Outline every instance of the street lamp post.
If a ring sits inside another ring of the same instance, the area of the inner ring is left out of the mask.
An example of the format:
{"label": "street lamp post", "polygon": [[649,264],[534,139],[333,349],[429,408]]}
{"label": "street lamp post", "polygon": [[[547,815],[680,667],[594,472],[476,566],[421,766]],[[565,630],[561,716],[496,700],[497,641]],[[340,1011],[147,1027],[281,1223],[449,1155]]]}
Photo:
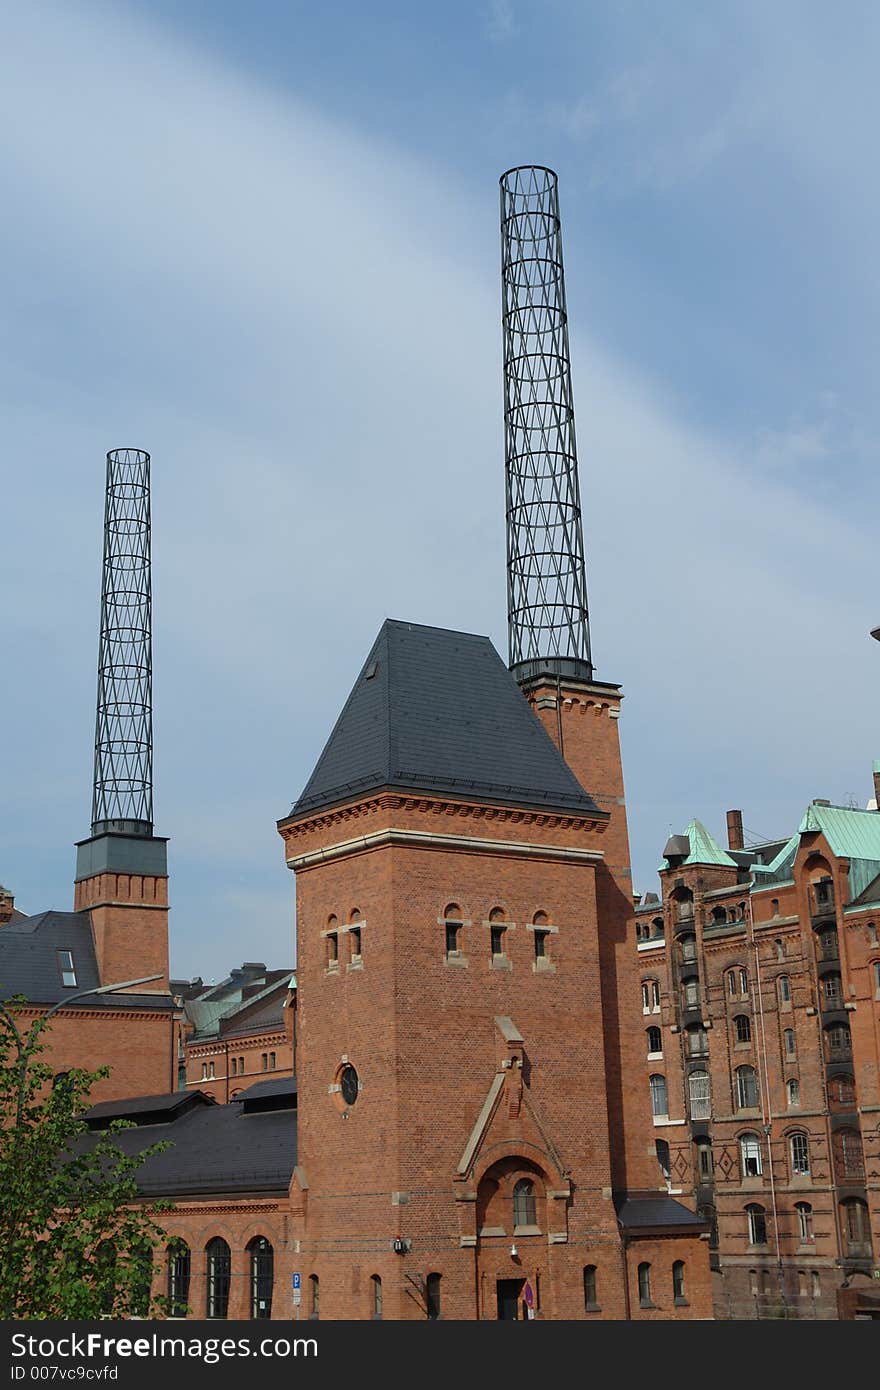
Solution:
{"label": "street lamp post", "polygon": [[24,1100],[25,1081],[28,1061],[34,1050],[37,1038],[50,1017],[63,1008],[85,997],[116,992],[139,985],[150,983],[163,978],[161,974],[91,988],[61,999],[31,1025],[26,1037],[23,1037],[10,1011],[0,1001],[0,1013],[10,1028],[15,1039],[18,1056],[18,1079],[16,1113],[16,1131],[20,1126]]}

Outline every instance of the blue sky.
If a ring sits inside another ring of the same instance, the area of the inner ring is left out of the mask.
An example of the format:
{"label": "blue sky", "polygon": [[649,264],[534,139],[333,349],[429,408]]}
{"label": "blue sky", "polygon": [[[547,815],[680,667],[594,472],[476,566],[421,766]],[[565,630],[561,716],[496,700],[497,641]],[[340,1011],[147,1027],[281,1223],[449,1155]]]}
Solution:
{"label": "blue sky", "polygon": [[0,877],[26,912],[71,905],[74,843],[89,827],[104,451],[132,443],[153,452],[156,831],[170,836],[173,970],[218,978],[240,959],[292,960],[293,886],[274,825],[302,788],[365,653],[386,615],[487,633],[506,652],[497,177],[511,163],[547,163],[559,171],[594,651],[599,678],[622,682],[627,696],[621,723],[636,889],[650,889],[665,836],[696,814],[721,836],[727,807],[740,806],[754,835],[788,834],[811,796],[865,804],[875,755],[880,649],[866,634],[880,618],[875,544],[880,197],[874,176],[880,14],[873,5],[670,3],[315,4],[217,1],[102,3],[0,5],[0,98],[2,431]]}

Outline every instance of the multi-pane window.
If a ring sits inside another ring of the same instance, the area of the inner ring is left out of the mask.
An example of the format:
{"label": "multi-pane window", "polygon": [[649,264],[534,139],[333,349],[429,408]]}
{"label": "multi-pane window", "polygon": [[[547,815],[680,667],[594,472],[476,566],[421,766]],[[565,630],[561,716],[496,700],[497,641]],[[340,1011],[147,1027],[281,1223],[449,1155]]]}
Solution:
{"label": "multi-pane window", "polygon": [[751,1040],[751,1022],[749,1016],[744,1014],[735,1015],[734,1021],[736,1040],[737,1043],[749,1043]]}
{"label": "multi-pane window", "polygon": [[750,1066],[744,1066],[736,1069],[736,1092],[737,1108],[742,1109],[756,1108],[759,1104],[757,1076],[754,1068]]}
{"label": "multi-pane window", "polygon": [[766,1216],[765,1209],[757,1204],[749,1204],[746,1208],[749,1242],[753,1246],[766,1244],[767,1239]]}
{"label": "multi-pane window", "polygon": [[840,1149],[842,1176],[849,1178],[863,1178],[865,1172],[864,1155],[861,1137],[857,1130],[848,1128],[840,1131],[838,1137]]}
{"label": "multi-pane window", "polygon": [[675,1302],[682,1302],[685,1298],[685,1288],[684,1277],[685,1267],[684,1262],[679,1260],[674,1262],[672,1268],[673,1294]]}
{"label": "multi-pane window", "polygon": [[800,1096],[799,1081],[795,1078],[791,1078],[786,1082],[787,1100],[788,1108],[798,1108],[800,1104]]}
{"label": "multi-pane window", "polygon": [[832,1025],[825,1030],[826,1042],[829,1058],[833,1060],[837,1059],[848,1058],[852,1055],[851,1036],[849,1027],[845,1024],[839,1023]]}
{"label": "multi-pane window", "polygon": [[648,1307],[652,1306],[651,1289],[651,1269],[650,1264],[646,1262],[641,1262],[638,1267],[638,1281],[640,1305],[644,1307]]}
{"label": "multi-pane window", "polygon": [[812,1206],[808,1203],[797,1203],[795,1207],[798,1223],[798,1236],[800,1244],[813,1242],[813,1213]]}
{"label": "multi-pane window", "polygon": [[728,993],[732,998],[739,997],[745,997],[748,993],[748,973],[744,968],[740,967],[728,971],[727,978],[727,985]]}
{"label": "multi-pane window", "polygon": [[216,1237],[209,1242],[206,1248],[207,1269],[206,1290],[206,1314],[209,1319],[227,1318],[231,1270],[231,1258],[229,1245],[222,1238]]}
{"label": "multi-pane window", "polygon": [[521,1179],[516,1183],[513,1193],[513,1216],[514,1228],[530,1226],[534,1227],[537,1223],[535,1188],[529,1179]]}
{"label": "multi-pane window", "polygon": [[793,1029],[786,1029],[783,1034],[785,1056],[792,1057],[796,1056],[796,1037]]}
{"label": "multi-pane window", "polygon": [[77,979],[72,951],[68,949],[61,949],[56,952],[63,988],[77,987]]}
{"label": "multi-pane window", "polygon": [[856,1100],[855,1082],[853,1076],[842,1074],[832,1078],[829,1082],[829,1094],[832,1104],[844,1107],[855,1106]]}
{"label": "multi-pane window", "polygon": [[659,1027],[653,1026],[647,1029],[647,1045],[649,1055],[662,1055],[662,1033]]}
{"label": "multi-pane window", "polygon": [[168,1245],[168,1287],[167,1292],[169,1304],[168,1315],[173,1318],[185,1317],[187,1313],[191,1267],[191,1255],[189,1246],[182,1239],[175,1239]]}
{"label": "multi-pane window", "polygon": [[839,952],[838,935],[835,928],[824,928],[818,935],[819,954],[821,959],[826,961],[839,959]]}
{"label": "multi-pane window", "polygon": [[810,1171],[808,1135],[804,1132],[798,1131],[791,1135],[789,1141],[792,1175],[809,1175]]}
{"label": "multi-pane window", "polygon": [[272,1301],[274,1280],[274,1253],[272,1245],[265,1237],[258,1236],[247,1245],[250,1258],[251,1316],[254,1320],[271,1318]]}
{"label": "multi-pane window", "polygon": [[777,989],[780,1006],[783,1010],[791,1008],[791,988],[790,977],[786,975],[780,975],[777,979]]}
{"label": "multi-pane window", "polygon": [[832,1009],[841,1008],[843,1003],[842,980],[841,975],[835,972],[824,976],[822,980],[823,1003],[825,1008]]}
{"label": "multi-pane window", "polygon": [[593,1265],[584,1266],[583,1275],[584,1307],[586,1311],[593,1311],[599,1307],[597,1296],[597,1268]]}
{"label": "multi-pane window", "polygon": [[658,1074],[652,1074],[649,1079],[652,1113],[655,1118],[665,1118],[668,1114],[667,1084],[665,1076]]}
{"label": "multi-pane window", "polygon": [[740,1135],[740,1150],[741,1170],[743,1178],[760,1176],[762,1172],[762,1156],[759,1136],[751,1131]]}
{"label": "multi-pane window", "polygon": [[688,1089],[690,1117],[695,1120],[711,1118],[710,1086],[709,1073],[703,1070],[699,1070],[691,1073],[688,1078]]}

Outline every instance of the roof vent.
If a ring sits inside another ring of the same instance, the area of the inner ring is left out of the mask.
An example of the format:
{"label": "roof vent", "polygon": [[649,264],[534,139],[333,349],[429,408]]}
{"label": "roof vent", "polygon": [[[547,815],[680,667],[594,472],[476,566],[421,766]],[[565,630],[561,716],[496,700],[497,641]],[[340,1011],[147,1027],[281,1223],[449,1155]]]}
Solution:
{"label": "roof vent", "polygon": [[364,677],[365,680],[371,680],[376,676],[378,669],[378,661],[374,660],[370,665],[366,671]]}
{"label": "roof vent", "polygon": [[829,799],[821,798],[814,798],[811,804],[819,806],[825,806],[830,807],[832,803]]}

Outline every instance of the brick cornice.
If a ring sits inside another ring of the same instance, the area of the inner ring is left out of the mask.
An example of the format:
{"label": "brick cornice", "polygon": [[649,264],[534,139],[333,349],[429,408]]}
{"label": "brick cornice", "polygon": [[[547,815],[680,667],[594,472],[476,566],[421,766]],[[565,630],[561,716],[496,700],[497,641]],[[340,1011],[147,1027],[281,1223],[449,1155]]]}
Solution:
{"label": "brick cornice", "polygon": [[278,831],[287,842],[319,829],[332,828],[349,821],[389,810],[414,810],[439,815],[481,819],[492,822],[542,826],[598,832],[604,831],[610,818],[607,812],[598,811],[592,814],[506,807],[425,795],[388,792],[310,815],[306,814],[295,822],[288,820],[278,822]]}
{"label": "brick cornice", "polygon": [[288,854],[286,862],[291,869],[297,871],[333,860],[390,846],[499,855],[509,858],[523,858],[597,864],[603,862],[604,855],[601,851],[518,841],[508,841],[407,830],[383,829],[296,855]]}

